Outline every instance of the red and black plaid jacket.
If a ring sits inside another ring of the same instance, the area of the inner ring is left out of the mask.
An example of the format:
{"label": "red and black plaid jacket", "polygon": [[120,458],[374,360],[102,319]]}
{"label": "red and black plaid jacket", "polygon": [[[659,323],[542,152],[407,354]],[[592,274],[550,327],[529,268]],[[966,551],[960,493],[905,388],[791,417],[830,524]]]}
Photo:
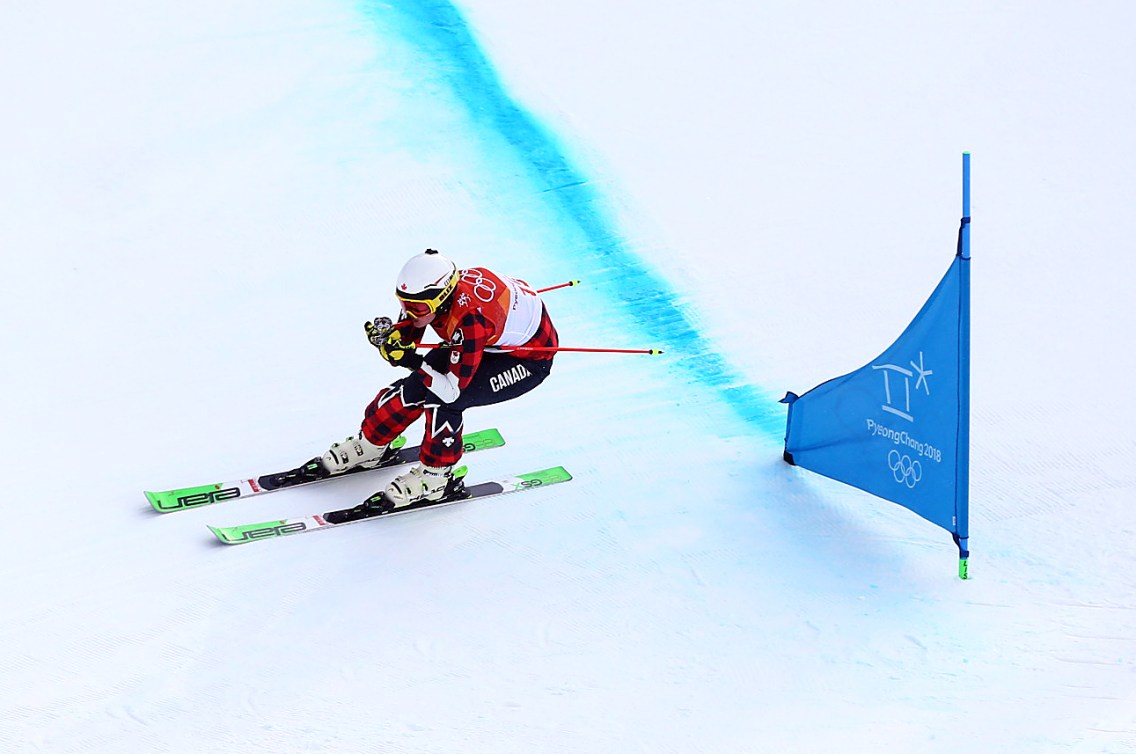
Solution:
{"label": "red and black plaid jacket", "polygon": [[[450,371],[457,379],[459,389],[464,389],[472,379],[487,349],[492,350],[503,329],[508,312],[494,301],[486,302],[479,299],[474,290],[476,284],[484,281],[485,277],[476,277],[473,281],[463,276],[445,308],[430,326],[442,340],[453,346],[449,365]],[[557,332],[545,307],[541,303],[541,317],[534,335],[520,348],[531,347],[555,349],[559,343]],[[421,343],[426,328],[415,328],[407,317],[396,323],[404,342]],[[534,351],[513,351],[507,345],[503,350],[523,359],[540,360],[552,359],[556,352],[550,350]]]}

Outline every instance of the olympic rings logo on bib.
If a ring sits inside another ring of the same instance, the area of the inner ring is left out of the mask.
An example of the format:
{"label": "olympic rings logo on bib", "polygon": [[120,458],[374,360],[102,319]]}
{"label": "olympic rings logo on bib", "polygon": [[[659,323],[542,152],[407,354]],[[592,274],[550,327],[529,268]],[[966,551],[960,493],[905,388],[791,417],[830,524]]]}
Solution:
{"label": "olympic rings logo on bib", "polygon": [[497,286],[495,282],[487,278],[478,269],[468,269],[462,271],[462,280],[473,283],[473,293],[479,300],[485,303],[493,302],[497,295]]}

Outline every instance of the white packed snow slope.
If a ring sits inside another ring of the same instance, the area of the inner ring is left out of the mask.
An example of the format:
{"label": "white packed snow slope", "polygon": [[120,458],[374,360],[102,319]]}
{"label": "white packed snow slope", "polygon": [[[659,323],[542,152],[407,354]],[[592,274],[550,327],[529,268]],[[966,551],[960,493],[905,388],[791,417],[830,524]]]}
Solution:
{"label": "white packed snow slope", "polygon": [[[0,287],[4,544],[0,551],[0,750],[7,752],[328,752],[452,754],[991,753],[1136,753],[1136,402],[1131,400],[1136,160],[1132,3],[894,3],[608,2],[257,0],[173,3],[45,1],[0,3]],[[561,353],[547,383],[518,401],[468,412],[467,428],[500,427],[508,445],[466,457],[472,480],[564,464],[570,484],[296,537],[224,547],[205,528],[319,512],[356,503],[387,482],[389,471],[168,515],[153,513],[141,492],[236,478],[294,466],[354,431],[374,393],[398,376],[363,339],[362,322],[397,312],[392,280],[405,259],[427,247],[546,286],[578,278],[584,284],[545,295],[564,346],[664,349],[664,356]],[[962,151],[973,152],[972,579],[959,580],[951,535],[903,508],[782,463],[783,396],[868,364],[901,333],[951,262],[959,223]]]}

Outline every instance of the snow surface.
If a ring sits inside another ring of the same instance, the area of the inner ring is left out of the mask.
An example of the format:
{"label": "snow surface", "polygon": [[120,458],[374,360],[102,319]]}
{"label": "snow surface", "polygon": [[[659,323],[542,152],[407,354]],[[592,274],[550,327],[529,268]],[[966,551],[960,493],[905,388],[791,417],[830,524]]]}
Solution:
{"label": "snow surface", "polygon": [[[0,4],[0,219],[4,458],[7,537],[1,551],[0,750],[16,752],[1136,752],[1136,474],[1131,350],[1136,122],[1132,3],[649,2],[398,2],[316,0],[17,2]],[[565,464],[576,480],[560,488],[284,540],[224,548],[204,528],[309,513],[361,499],[386,481],[383,474],[167,516],[152,514],[140,492],[260,473],[301,461],[355,430],[364,404],[394,376],[361,337],[361,321],[394,310],[389,283],[405,258],[428,245],[548,285],[579,277],[586,286],[547,294],[565,345],[666,348],[665,357],[564,355],[538,393],[467,417],[469,426],[501,427],[508,447],[469,457],[474,478]],[[958,580],[950,535],[903,509],[781,463],[782,396],[867,364],[900,333],[952,260],[960,206],[961,151],[974,152],[971,581]]]}

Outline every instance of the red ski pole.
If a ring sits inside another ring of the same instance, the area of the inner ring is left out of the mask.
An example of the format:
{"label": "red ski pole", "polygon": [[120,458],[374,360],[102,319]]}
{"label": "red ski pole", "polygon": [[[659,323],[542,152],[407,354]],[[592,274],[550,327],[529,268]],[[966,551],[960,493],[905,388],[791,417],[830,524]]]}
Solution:
{"label": "red ski pole", "polygon": [[[659,349],[620,349],[576,347],[545,347],[503,346],[494,350],[513,352],[565,352],[598,353],[637,354],[658,355],[665,353]],[[448,343],[421,343],[419,347],[426,348],[453,347]]]}
{"label": "red ski pole", "polygon": [[597,353],[639,354],[656,355],[660,355],[664,353],[661,349],[623,349],[601,348],[575,347],[506,347],[501,348],[500,350],[511,352],[564,352]]}
{"label": "red ski pole", "polygon": [[572,280],[564,283],[544,288],[537,289],[536,293],[542,293],[551,291],[566,287],[576,286],[580,284],[580,280]]}

